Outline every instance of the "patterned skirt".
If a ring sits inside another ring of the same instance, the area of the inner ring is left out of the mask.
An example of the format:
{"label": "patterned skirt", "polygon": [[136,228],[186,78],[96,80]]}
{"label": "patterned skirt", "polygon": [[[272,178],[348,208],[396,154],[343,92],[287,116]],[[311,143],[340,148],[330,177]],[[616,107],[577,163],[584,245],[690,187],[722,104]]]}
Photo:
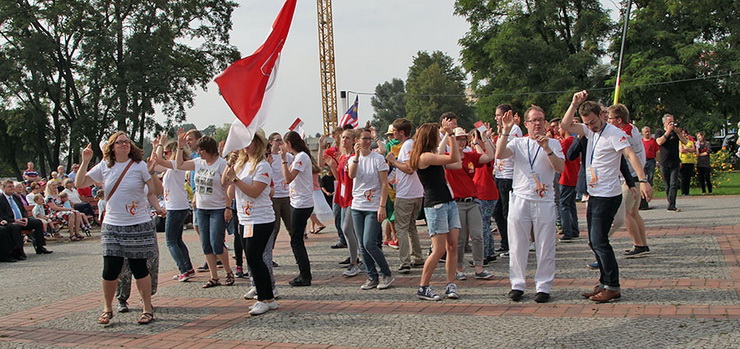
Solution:
{"label": "patterned skirt", "polygon": [[123,257],[129,259],[145,259],[157,257],[158,253],[155,226],[152,220],[144,223],[128,226],[117,226],[103,223],[101,229],[101,240],[103,251],[103,256]]}

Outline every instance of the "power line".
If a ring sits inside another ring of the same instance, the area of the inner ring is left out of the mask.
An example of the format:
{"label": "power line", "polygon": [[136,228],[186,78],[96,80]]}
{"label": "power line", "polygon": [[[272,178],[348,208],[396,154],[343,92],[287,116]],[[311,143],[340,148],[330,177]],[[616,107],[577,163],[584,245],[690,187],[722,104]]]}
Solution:
{"label": "power line", "polygon": [[[574,90],[562,90],[544,91],[532,92],[510,93],[495,93],[483,95],[471,94],[473,95],[459,94],[414,94],[400,93],[397,95],[402,95],[416,97],[472,97],[477,98],[493,96],[508,96],[531,95],[561,94],[571,92],[576,92],[581,90],[579,88]],[[665,85],[687,82],[714,79],[737,76],[739,75],[733,71],[728,73],[709,76],[675,80],[642,84],[622,85],[623,88],[642,87]],[[369,92],[360,92],[348,90],[347,92],[357,95],[364,95],[375,96],[377,93]],[[588,88],[589,91],[595,91],[614,90],[615,87]]]}

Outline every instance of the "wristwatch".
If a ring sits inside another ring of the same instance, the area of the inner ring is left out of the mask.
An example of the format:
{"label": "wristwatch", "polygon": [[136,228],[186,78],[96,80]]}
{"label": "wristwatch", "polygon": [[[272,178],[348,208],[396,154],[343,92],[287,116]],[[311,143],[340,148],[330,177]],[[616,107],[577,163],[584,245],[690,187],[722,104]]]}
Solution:
{"label": "wristwatch", "polygon": [[234,183],[240,180],[236,177],[232,179],[232,183],[233,181]]}
{"label": "wristwatch", "polygon": [[647,178],[643,178],[643,179],[638,180],[639,182],[644,183],[648,183],[648,179]]}

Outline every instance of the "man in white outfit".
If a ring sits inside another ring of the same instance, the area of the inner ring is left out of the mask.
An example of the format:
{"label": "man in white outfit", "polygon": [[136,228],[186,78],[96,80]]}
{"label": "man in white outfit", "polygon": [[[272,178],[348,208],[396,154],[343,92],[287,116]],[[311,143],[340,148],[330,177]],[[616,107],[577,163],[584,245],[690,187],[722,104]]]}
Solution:
{"label": "man in white outfit", "polygon": [[513,114],[510,110],[502,117],[503,129],[497,142],[496,159],[513,159],[513,178],[507,223],[509,244],[509,266],[511,289],[508,296],[514,301],[520,301],[524,293],[530,231],[534,232],[536,245],[537,269],[535,277],[536,294],[534,300],[539,303],[548,302],[555,273],[556,206],[554,200],[554,177],[556,172],[562,172],[564,168],[564,156],[559,141],[545,136],[547,126],[544,111],[536,106],[532,106],[524,113],[525,125],[528,131],[528,137],[520,137],[508,141],[514,122]]}

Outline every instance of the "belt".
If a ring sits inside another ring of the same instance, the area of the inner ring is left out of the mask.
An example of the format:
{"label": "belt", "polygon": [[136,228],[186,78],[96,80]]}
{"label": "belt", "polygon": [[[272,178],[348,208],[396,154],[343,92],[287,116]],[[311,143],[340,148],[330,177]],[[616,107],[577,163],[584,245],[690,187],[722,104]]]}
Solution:
{"label": "belt", "polygon": [[477,198],[471,197],[467,197],[465,198],[455,198],[454,201],[459,202],[472,202]]}

